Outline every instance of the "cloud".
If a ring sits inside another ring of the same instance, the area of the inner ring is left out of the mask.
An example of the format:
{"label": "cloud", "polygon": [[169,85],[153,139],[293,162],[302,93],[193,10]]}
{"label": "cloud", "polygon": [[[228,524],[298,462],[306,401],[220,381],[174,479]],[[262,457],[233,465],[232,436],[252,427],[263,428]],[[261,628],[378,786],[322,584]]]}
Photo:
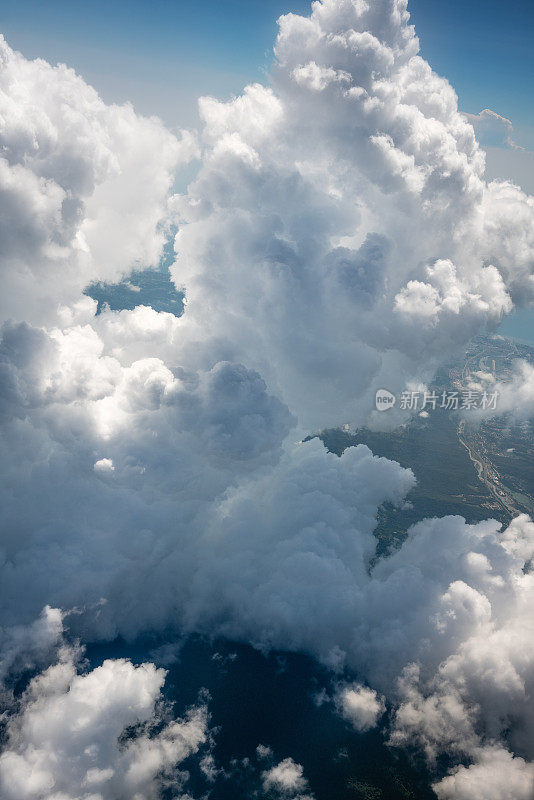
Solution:
{"label": "cloud", "polygon": [[[490,751],[501,748],[503,767],[518,751],[526,761],[510,763],[510,779],[521,781],[522,765],[526,781],[532,765],[531,729],[534,716],[530,696],[534,672],[534,638],[529,607],[532,602],[534,578],[528,565],[533,554],[534,524],[525,517],[518,517],[499,539],[494,538],[486,522],[472,529],[478,540],[453,557],[458,563],[452,574],[450,557],[445,554],[445,539],[437,548],[433,570],[440,563],[446,577],[440,594],[440,578],[436,581],[433,614],[427,606],[427,621],[434,629],[428,640],[420,628],[420,644],[426,652],[407,664],[398,683],[397,696],[399,700],[392,728],[391,743],[397,745],[416,744],[425,752],[431,764],[444,752],[451,759],[474,761],[468,771],[460,767],[438,786],[444,797],[464,797],[473,777],[481,786],[490,785],[496,763]],[[401,560],[408,565],[405,577],[421,567],[413,547],[419,550],[432,530],[428,523],[421,523],[427,530],[419,541],[415,537],[392,558],[392,562]],[[456,551],[457,532],[452,541],[452,552]]]}
{"label": "cloud", "polygon": [[158,704],[166,673],[150,664],[132,665],[127,659],[108,660],[89,673],[79,674],[71,657],[52,666],[34,678],[22,697],[19,710],[8,722],[5,747],[0,757],[0,787],[5,800],[53,800],[60,797],[66,800],[115,800],[119,797],[157,798],[164,783],[172,779],[175,787],[185,780],[177,774],[177,766],[207,741],[207,712],[204,706],[192,707],[184,718],[164,723]]}
{"label": "cloud", "polygon": [[488,312],[496,316],[503,312],[512,310],[512,303],[506,293],[502,279],[497,270],[491,266],[484,268],[480,275],[480,285],[470,287],[479,291],[471,291],[457,279],[456,269],[451,261],[437,261],[434,266],[427,268],[427,276],[430,282],[410,281],[395,299],[396,309],[423,327],[428,327],[428,322],[435,326],[439,323],[440,317],[455,316],[461,319],[464,314],[473,315],[479,314],[484,319]]}
{"label": "cloud", "polygon": [[524,150],[520,146],[515,143],[513,138],[514,134],[513,126],[512,122],[508,119],[491,110],[486,108],[478,114],[465,113],[464,116],[473,127],[477,136],[478,140],[482,146],[496,146],[505,147],[514,150]]}
{"label": "cloud", "polygon": [[[510,376],[505,380],[498,380],[490,373],[479,372],[472,376],[468,386],[474,390],[484,393],[487,399],[485,406],[465,413],[466,419],[474,422],[505,414],[509,415],[517,421],[534,419],[534,366],[525,360],[516,359]],[[496,396],[495,403],[489,400]]]}
{"label": "cloud", "polygon": [[184,133],[180,140],[166,130],[158,119],[138,117],[130,106],[106,106],[95,91],[63,64],[54,68],[41,59],[29,61],[9,47],[2,36],[0,43],[0,114],[3,120],[0,132],[0,206],[1,210],[0,249],[2,259],[0,319],[47,321],[55,318],[58,305],[74,303],[90,280],[115,280],[139,264],[146,266],[158,263],[164,241],[167,197],[176,167],[197,153],[192,135]]}
{"label": "cloud", "polygon": [[[45,600],[81,609],[68,619],[71,632],[104,639],[120,633],[129,638],[143,631],[198,631],[245,640],[261,647],[308,651],[336,671],[355,670],[369,685],[369,690],[349,689],[345,711],[361,727],[378,720],[385,694],[395,710],[391,741],[399,746],[416,742],[433,761],[441,752],[474,759],[487,742],[500,739],[524,752],[522,732],[534,717],[525,689],[534,678],[533,636],[529,636],[532,575],[524,569],[534,554],[533,524],[521,517],[503,533],[494,521],[471,526],[459,518],[423,521],[412,529],[402,549],[374,564],[376,511],[385,500],[400,504],[414,483],[413,474],[393,462],[375,457],[366,447],[349,448],[341,458],[328,453],[317,439],[298,446],[286,440],[292,423],[290,415],[255,373],[225,362],[206,372],[168,366],[150,356],[127,366],[106,353],[107,320],[98,322],[103,340],[91,325],[58,330],[53,335],[26,325],[7,326],[3,358],[5,374],[4,420],[6,525],[2,539],[5,555],[1,593],[5,621],[12,620],[16,603],[19,623],[30,623]],[[123,341],[129,352],[126,319],[122,311]],[[101,460],[114,465],[114,470],[94,470]],[[174,330],[163,326],[158,335],[164,341]],[[56,620],[49,637],[54,643],[60,623]],[[141,335],[134,325],[132,342]]]}
{"label": "cloud", "polygon": [[[253,85],[228,103],[203,99],[202,168],[186,195],[166,200],[174,168],[196,148],[191,136],[178,141],[156,120],[139,119],[130,107],[109,107],[71,70],[26,60],[2,43],[0,73],[4,117],[0,184],[5,206],[0,361],[2,508],[0,611],[6,673],[44,667],[57,645],[64,614],[69,614],[69,637],[101,640],[167,632],[228,636],[261,647],[305,651],[337,673],[357,673],[363,687],[350,688],[341,706],[359,728],[379,719],[385,697],[392,710],[390,742],[420,747],[432,765],[445,752],[453,769],[438,791],[458,794],[492,768],[487,748],[499,747],[513,776],[528,776],[532,761],[534,638],[531,616],[534,525],[521,516],[504,531],[494,520],[472,525],[457,517],[425,520],[412,528],[400,550],[375,562],[374,526],[382,503],[402,503],[416,480],[410,471],[359,446],[334,457],[317,439],[296,445],[302,434],[332,425],[372,423],[376,388],[396,391],[430,380],[440,363],[515,304],[533,299],[534,201],[510,183],[485,183],[483,154],[450,86],[418,55],[418,43],[403,2],[328,0],[314,4],[310,18],[288,15],[281,19],[271,88]],[[116,797],[118,785],[151,797],[163,773],[200,745],[206,731],[198,717],[153,729],[163,672],[114,660],[87,674],[77,673],[73,658],[65,658],[33,680],[9,726],[1,778],[22,797],[50,791]],[[156,263],[170,219],[179,224],[173,278],[188,298],[183,318],[145,308],[96,315],[96,303],[81,294],[89,280],[116,279],[139,261]],[[264,789],[289,798],[308,792],[300,766],[288,758],[264,773]],[[122,749],[117,744],[125,726],[143,724]],[[45,605],[60,609],[33,622]]]}
{"label": "cloud", "polygon": [[[4,391],[2,399],[4,476],[2,497],[6,510],[2,528],[3,600],[14,617],[29,623],[52,596],[61,608],[98,607],[98,635],[114,635],[118,620],[113,616],[122,604],[120,594],[125,591],[142,616],[135,622],[124,605],[124,619],[131,630],[166,625],[176,603],[183,607],[191,575],[206,543],[202,535],[212,506],[233,486],[259,471],[276,467],[293,420],[285,407],[269,394],[259,375],[239,365],[221,362],[206,373],[175,368],[176,375],[158,358],[143,358],[125,367],[116,357],[105,354],[103,342],[89,324],[50,333],[22,324],[6,326],[0,350]],[[20,586],[29,580],[33,590],[20,596]],[[102,610],[99,603],[104,596],[111,603]]]}
{"label": "cloud", "polygon": [[113,461],[107,458],[103,458],[95,462],[94,467],[95,471],[104,473],[109,472],[113,472],[114,468]]}
{"label": "cloud", "polygon": [[534,418],[534,365],[518,359],[515,364],[515,368],[510,381],[506,382],[499,382],[490,388],[498,392],[498,406],[500,413],[509,412],[517,418],[530,419]]}
{"label": "cloud", "polygon": [[526,763],[524,759],[514,756],[502,748],[495,746],[481,751],[474,764],[468,767],[460,767],[450,776],[433,786],[439,800],[500,800],[506,796],[515,800],[530,800],[534,791],[534,765]]}
{"label": "cloud", "polygon": [[287,758],[282,761],[268,770],[263,772],[262,777],[263,789],[266,794],[282,798],[291,798],[291,800],[313,800],[313,796],[309,794],[301,794],[308,789],[307,782],[303,775],[303,767],[295,762],[291,758]]}
{"label": "cloud", "polygon": [[[309,605],[319,586],[337,580],[347,587],[364,576],[375,547],[373,535],[378,507],[383,501],[400,502],[415,482],[412,473],[393,462],[375,458],[365,446],[349,449],[341,459],[327,452],[318,439],[296,447],[289,435],[293,421],[286,407],[269,393],[259,375],[241,366],[222,361],[207,372],[174,366],[172,371],[159,359],[150,356],[124,365],[116,356],[106,355],[106,343],[89,324],[48,333],[25,325],[7,325],[0,351],[5,391],[2,399],[4,472],[3,579],[0,593],[4,606],[22,622],[30,623],[48,601],[65,609],[85,607],[85,615],[68,623],[76,628],[89,624],[99,638],[182,625],[206,628],[220,623],[230,632],[238,599],[249,594],[250,619],[242,618],[253,637],[300,637],[294,618],[278,613],[297,576],[302,582],[298,607],[306,630]],[[334,599],[323,606],[317,596],[317,611],[326,624],[336,612]],[[17,600],[23,583],[33,588]],[[328,636],[333,647],[335,627]]]}
{"label": "cloud", "polygon": [[355,684],[339,687],[335,697],[335,702],[339,712],[358,732],[364,732],[376,727],[380,718],[386,710],[384,698],[379,696],[376,691],[361,685]]}
{"label": "cloud", "polygon": [[64,629],[63,621],[64,615],[60,610],[46,606],[38,618],[28,625],[8,626],[0,629],[1,654],[0,659],[0,687],[8,679],[47,664],[54,660],[58,647],[62,644]]}
{"label": "cloud", "polygon": [[411,382],[427,384],[439,364],[462,347],[475,333],[495,324],[514,306],[532,300],[534,253],[532,200],[511,184],[484,181],[485,157],[449,83],[436,75],[418,53],[418,42],[403,3],[357,3],[329,0],[314,4],[310,18],[290,14],[281,18],[270,87],[249,86],[241,96],[225,103],[209,98],[201,101],[203,159],[199,174],[184,197],[175,197],[172,204],[180,228],[176,240],[177,260],[171,272],[178,288],[185,290],[188,302],[181,330],[186,353],[193,345],[208,362],[221,347],[235,359],[259,371],[271,389],[282,397],[305,431],[348,423],[381,425],[403,421],[400,412],[379,416],[372,413],[374,393],[385,385],[397,394]]}

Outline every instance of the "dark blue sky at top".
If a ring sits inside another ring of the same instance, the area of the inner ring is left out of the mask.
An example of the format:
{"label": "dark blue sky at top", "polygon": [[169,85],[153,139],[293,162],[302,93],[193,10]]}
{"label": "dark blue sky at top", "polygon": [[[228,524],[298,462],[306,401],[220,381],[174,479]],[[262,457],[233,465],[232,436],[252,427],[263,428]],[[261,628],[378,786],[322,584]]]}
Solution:
{"label": "dark blue sky at top", "polygon": [[[194,120],[196,96],[207,93],[223,97],[239,92],[245,82],[264,79],[270,61],[278,16],[288,11],[309,13],[310,4],[301,0],[197,0],[193,3],[182,0],[94,0],[85,3],[78,0],[3,0],[0,9],[0,27],[11,45],[29,57],[41,56],[54,63],[64,61],[78,70],[110,102],[131,99],[142,113],[157,113],[170,125],[189,125]],[[533,0],[412,0],[410,7],[425,56],[439,73],[449,78],[459,94],[462,109],[476,113],[486,106],[513,120],[518,140],[531,138],[534,125],[534,108],[532,103],[534,10]]]}

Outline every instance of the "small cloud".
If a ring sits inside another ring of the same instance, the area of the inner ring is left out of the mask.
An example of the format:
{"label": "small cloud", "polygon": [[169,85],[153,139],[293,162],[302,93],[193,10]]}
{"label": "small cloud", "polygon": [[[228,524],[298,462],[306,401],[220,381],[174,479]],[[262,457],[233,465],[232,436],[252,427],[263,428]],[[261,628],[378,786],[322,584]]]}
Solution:
{"label": "small cloud", "polygon": [[256,749],[256,752],[258,759],[263,760],[271,757],[273,753],[271,748],[265,745],[259,744]]}
{"label": "small cloud", "polygon": [[482,146],[499,147],[515,150],[524,150],[524,148],[516,144],[513,138],[514,132],[512,121],[491,110],[486,108],[478,114],[463,113],[463,115],[467,120],[473,126],[478,140]]}
{"label": "small cloud", "polygon": [[200,769],[206,779],[210,783],[214,783],[216,780],[220,772],[216,765],[215,759],[211,753],[207,753],[209,754],[204,755],[200,762]]}
{"label": "small cloud", "polygon": [[340,686],[335,698],[335,703],[339,713],[346,720],[359,732],[367,732],[376,726],[380,718],[386,710],[384,698],[378,695],[376,691],[359,684]]}
{"label": "small cloud", "polygon": [[[307,782],[303,775],[303,767],[291,758],[286,758],[278,764],[262,774],[263,788],[265,792],[273,792],[278,795],[285,798],[294,798],[294,800],[305,800],[301,792],[308,790],[308,786]],[[307,795],[306,800],[311,796]]]}
{"label": "small cloud", "polygon": [[95,462],[94,467],[94,471],[98,473],[112,473],[115,469],[112,459],[107,458],[103,458]]}

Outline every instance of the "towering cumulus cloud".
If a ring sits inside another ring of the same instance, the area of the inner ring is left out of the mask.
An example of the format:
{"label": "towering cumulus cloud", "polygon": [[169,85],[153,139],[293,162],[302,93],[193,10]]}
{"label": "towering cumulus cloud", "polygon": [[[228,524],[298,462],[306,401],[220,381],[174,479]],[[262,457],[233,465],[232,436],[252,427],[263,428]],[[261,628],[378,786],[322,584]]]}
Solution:
{"label": "towering cumulus cloud", "polygon": [[418,56],[418,43],[402,0],[328,0],[314,4],[310,19],[289,14],[281,19],[271,88],[253,85],[231,103],[202,99],[204,166],[197,181],[175,207],[184,224],[177,237],[178,256],[173,272],[176,284],[186,286],[190,316],[220,344],[222,340],[278,390],[306,427],[362,422],[369,416],[374,389],[402,390],[408,381],[427,381],[440,359],[486,324],[495,323],[515,302],[533,296],[533,201],[511,184],[484,183],[484,158],[470,126],[458,111],[455,91]]}
{"label": "towering cumulus cloud", "polygon": [[[382,503],[402,504],[418,476],[359,445],[337,458],[317,440],[294,444],[303,434],[341,423],[376,423],[372,410],[376,388],[398,390],[430,380],[437,366],[472,335],[534,294],[534,204],[515,185],[484,181],[484,157],[449,85],[418,54],[418,43],[403,0],[326,0],[314,3],[310,17],[282,16],[270,88],[254,84],[228,103],[202,99],[201,170],[186,194],[167,198],[176,167],[197,153],[194,136],[175,137],[157,120],[139,118],[130,107],[109,107],[71,70],[25,59],[2,42],[0,70],[1,425],[0,678],[42,670],[12,705],[0,774],[6,797],[156,797],[162,780],[207,738],[206,711],[199,708],[177,724],[160,720],[156,704],[164,677],[155,667],[116,660],[86,674],[62,638],[62,614],[68,614],[69,639],[104,640],[147,633],[204,633],[309,653],[338,673],[352,671],[351,684],[339,682],[334,707],[359,731],[388,718],[391,744],[417,746],[435,771],[438,797],[502,799],[504,786],[514,786],[513,798],[528,798],[534,790],[534,631],[532,627],[534,524],[521,516],[503,532],[495,521],[469,525],[461,518],[424,520],[412,528],[400,550],[376,561],[373,532]],[[100,314],[81,290],[92,280],[118,278],[136,266],[157,263],[170,224],[179,224],[172,276],[188,299],[181,319],[146,307]],[[265,791],[303,799],[310,794],[300,766],[287,758],[262,776]],[[141,726],[126,747],[120,735],[129,726]],[[449,757],[449,775],[438,772],[443,753]]]}

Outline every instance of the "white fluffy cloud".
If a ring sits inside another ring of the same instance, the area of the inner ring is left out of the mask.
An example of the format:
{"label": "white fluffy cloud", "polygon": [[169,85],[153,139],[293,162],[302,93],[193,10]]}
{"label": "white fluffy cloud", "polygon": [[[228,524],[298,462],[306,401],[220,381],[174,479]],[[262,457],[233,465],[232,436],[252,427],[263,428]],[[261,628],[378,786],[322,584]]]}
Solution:
{"label": "white fluffy cloud", "polygon": [[[304,650],[336,670],[355,669],[370,688],[348,688],[347,713],[360,729],[379,719],[385,695],[395,710],[390,739],[398,745],[416,742],[432,761],[442,752],[472,765],[458,768],[437,787],[444,797],[463,797],[473,781],[491,780],[493,747],[514,781],[529,780],[532,758],[534,643],[531,616],[534,525],[520,517],[503,534],[495,521],[469,526],[461,519],[426,520],[413,528],[401,550],[374,564],[376,515],[382,502],[401,503],[414,484],[413,473],[358,446],[336,458],[317,441],[295,445],[302,432],[340,423],[369,421],[375,389],[428,381],[442,359],[533,292],[534,202],[510,183],[485,183],[483,155],[449,85],[418,54],[418,44],[402,0],[326,0],[314,4],[310,18],[288,15],[281,19],[271,88],[254,85],[229,103],[203,99],[203,166],[186,197],[173,197],[169,209],[180,224],[173,278],[189,300],[182,318],[144,308],[95,316],[95,304],[80,294],[89,279],[117,277],[137,262],[154,263],[161,252],[172,170],[195,149],[190,136],[179,142],[155,120],[140,119],[129,107],[106,107],[91,88],[66,68],[28,61],[2,44],[0,70],[0,190],[6,210],[2,240],[2,321],[0,353],[1,488],[0,603],[6,671],[42,667],[60,636],[59,611],[32,622],[46,604],[68,611],[71,634],[102,639],[170,629],[231,636],[262,646]],[[10,726],[1,775],[13,797],[63,796],[120,796],[115,781],[144,797],[156,793],[154,778],[199,746],[205,724],[195,716],[150,736],[146,728],[122,750],[116,745],[123,728],[139,720],[149,728],[164,675],[153,667],[114,661],[82,676],[67,658],[34,680]],[[288,759],[264,774],[264,788],[297,798],[307,791],[300,767]]]}
{"label": "white fluffy cloud", "polygon": [[207,711],[203,705],[191,709],[185,718],[163,723],[157,705],[166,673],[147,663],[136,667],[126,660],[108,660],[88,674],[78,674],[72,658],[66,658],[33,679],[22,698],[19,711],[8,721],[6,746],[0,757],[0,788],[4,800],[116,800],[123,798],[146,800],[159,797],[162,786],[172,777],[175,787],[187,778],[176,774],[177,766],[207,741]]}
{"label": "white fluffy cloud", "polygon": [[[159,628],[188,595],[191,573],[207,544],[201,535],[214,502],[236,483],[277,463],[292,420],[285,406],[268,394],[259,375],[238,365],[222,362],[206,373],[175,367],[174,373],[158,358],[143,358],[127,365],[104,353],[104,343],[89,324],[50,333],[22,324],[5,326],[1,348],[4,479],[2,493],[4,508],[1,543],[3,607],[9,609],[9,620],[30,622],[48,600],[63,608],[91,606],[106,598],[112,603],[98,613],[100,633],[110,624],[109,636],[117,629],[116,611],[136,630],[154,625]],[[33,586],[17,602],[21,585]]]}
{"label": "white fluffy cloud", "polygon": [[375,727],[386,710],[384,698],[378,695],[376,691],[367,687],[357,684],[339,687],[334,700],[339,712],[358,732],[365,732]]}
{"label": "white fluffy cloud", "polygon": [[[506,785],[508,771],[511,785],[530,785],[534,755],[532,748],[534,661],[534,633],[531,610],[534,594],[534,577],[529,566],[534,553],[534,524],[525,517],[518,517],[501,536],[495,536],[487,523],[474,527],[462,546],[463,552],[455,554],[456,567],[450,571],[459,531],[448,541],[442,540],[435,553],[434,571],[441,564],[442,576],[449,574],[440,593],[440,580],[435,572],[434,612],[427,605],[427,634],[420,638],[418,657],[406,666],[398,683],[397,696],[399,700],[391,735],[392,744],[417,743],[425,752],[431,764],[442,752],[453,758],[473,760],[474,765],[467,770],[461,767],[439,785],[443,797],[466,797],[469,787],[478,781],[480,786],[491,785],[493,772],[499,771],[495,755],[501,752],[502,774],[488,796],[500,797],[497,787]],[[430,534],[430,527],[420,540],[412,539],[392,560],[408,563],[406,576],[421,568],[421,547]],[[526,759],[513,759],[514,752]],[[482,787],[478,796],[485,796]],[[451,545],[448,555],[444,550]]]}
{"label": "white fluffy cloud", "polygon": [[270,796],[274,796],[291,800],[313,800],[312,795],[308,794],[304,795],[308,787],[307,782],[303,774],[303,767],[290,758],[287,758],[262,773],[262,781],[264,792]]}
{"label": "white fluffy cloud", "polygon": [[[131,363],[106,354],[106,343],[89,324],[49,333],[24,325],[8,325],[0,348],[4,390],[2,401],[4,474],[3,575],[0,595],[5,608],[20,621],[30,622],[47,601],[63,608],[85,607],[99,635],[127,634],[170,624],[209,627],[225,612],[224,626],[240,635],[246,625],[252,638],[263,636],[309,638],[307,615],[315,595],[318,615],[326,623],[337,615],[335,598],[324,605],[316,589],[335,580],[349,597],[351,582],[363,580],[376,543],[372,535],[378,506],[384,501],[401,502],[414,483],[413,474],[390,461],[374,458],[366,447],[350,448],[341,459],[327,452],[318,440],[297,446],[287,437],[293,421],[286,408],[268,393],[260,376],[238,365],[221,362],[207,372],[168,366],[150,356]],[[300,615],[305,628],[300,632],[294,618],[278,613],[299,575]],[[232,615],[248,594],[250,612],[242,615],[241,630]],[[33,588],[16,602],[22,584]],[[334,628],[328,636],[330,648],[336,644]]]}
{"label": "white fluffy cloud", "polygon": [[[425,521],[416,526],[401,549],[370,568],[376,546],[372,535],[378,506],[386,500],[399,504],[415,482],[411,473],[390,461],[375,458],[366,447],[351,448],[340,458],[328,453],[318,440],[297,445],[284,441],[292,423],[290,415],[255,373],[223,361],[207,372],[167,366],[151,355],[132,363],[125,355],[143,335],[136,325],[128,342],[127,313],[136,319],[140,311],[104,316],[97,323],[46,332],[24,325],[5,327],[3,344],[5,467],[2,604],[4,621],[30,622],[45,601],[80,611],[69,619],[70,630],[94,637],[132,636],[143,630],[203,631],[247,640],[256,645],[307,651],[337,671],[347,667],[357,670],[372,688],[350,690],[345,711],[361,730],[379,719],[383,693],[397,709],[391,737],[398,746],[416,741],[432,760],[442,751],[477,760],[487,743],[499,740],[523,753],[534,716],[528,687],[534,679],[534,632],[530,633],[532,575],[524,570],[534,554],[534,526],[525,518],[518,519],[503,535],[493,521],[471,526],[459,518]],[[149,325],[148,348],[168,347],[175,328],[163,326],[156,337]],[[106,354],[115,324],[123,325],[119,357]],[[49,617],[52,645],[60,622]],[[17,459],[8,458],[16,445]]]}
{"label": "white fluffy cloud", "polygon": [[398,392],[410,381],[427,382],[438,363],[487,324],[494,324],[517,303],[532,297],[534,257],[533,201],[509,183],[485,183],[483,154],[448,82],[434,74],[418,53],[418,44],[403,2],[358,3],[347,0],[326,0],[314,4],[310,18],[290,14],[281,18],[271,87],[252,86],[228,104],[209,99],[201,101],[204,152],[202,170],[186,196],[173,201],[177,216],[184,223],[178,234],[174,280],[188,295],[183,336],[204,344],[202,352],[208,363],[223,341],[234,357],[259,371],[273,390],[279,392],[306,429],[369,420],[375,390],[384,386]]}
{"label": "white fluffy cloud", "polygon": [[477,754],[475,763],[468,767],[461,766],[449,776],[433,786],[439,800],[530,800],[534,793],[534,764],[529,764],[519,757],[514,757],[507,751],[497,746],[486,748]]}
{"label": "white fluffy cloud", "polygon": [[0,39],[0,249],[2,264],[0,275],[0,319],[47,321],[55,317],[58,305],[74,302],[90,280],[116,279],[136,265],[157,265],[163,244],[167,197],[176,167],[197,152],[191,134],[184,134],[181,141],[165,129],[160,120],[138,117],[130,106],[106,106],[95,91],[65,65],[53,67],[41,60],[28,61]]}

